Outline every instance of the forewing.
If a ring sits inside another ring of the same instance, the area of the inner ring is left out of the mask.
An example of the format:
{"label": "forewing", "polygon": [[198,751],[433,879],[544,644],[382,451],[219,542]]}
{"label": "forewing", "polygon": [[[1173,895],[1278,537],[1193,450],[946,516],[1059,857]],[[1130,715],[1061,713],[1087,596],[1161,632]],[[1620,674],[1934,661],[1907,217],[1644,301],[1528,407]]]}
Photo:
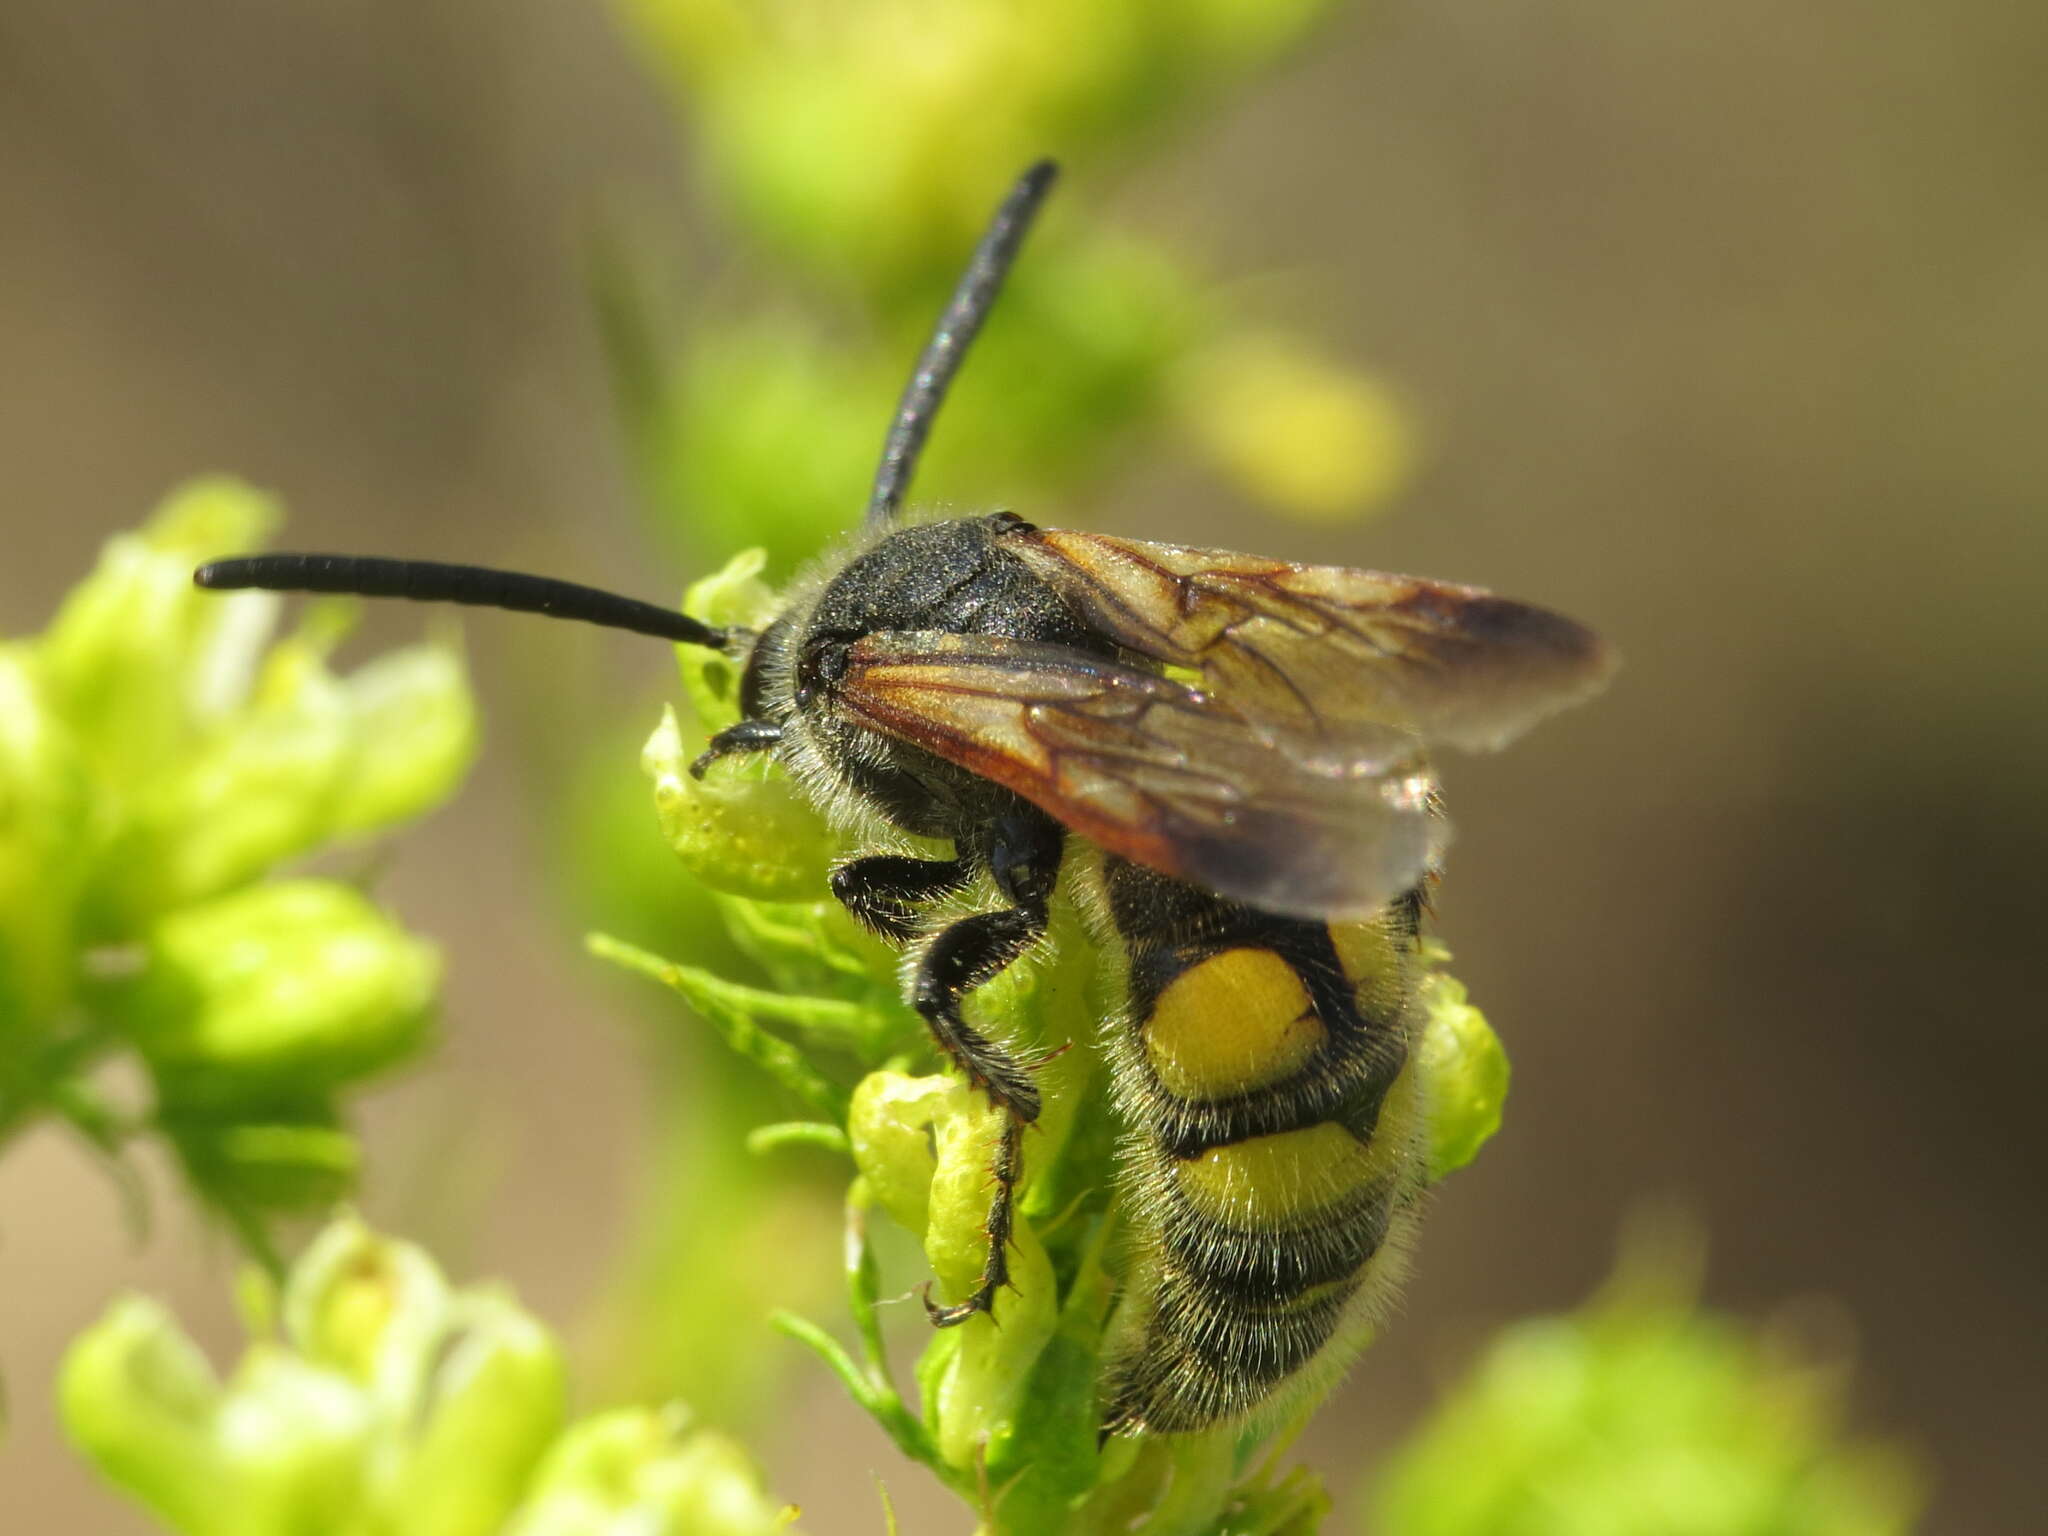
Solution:
{"label": "forewing", "polygon": [[1433,806],[1434,782],[1413,736],[1383,728],[1332,751],[1329,742],[1253,725],[1214,694],[1063,646],[995,637],[901,632],[866,636],[854,645],[835,696],[856,720],[1004,785],[1111,852],[1268,910],[1313,917],[1363,917],[1415,884],[1447,838],[1448,825]]}
{"label": "forewing", "polygon": [[1611,655],[1595,633],[1557,613],[1473,588],[1408,577],[1019,525],[1000,544],[1063,593],[1092,626],[1137,652],[1199,673],[1205,687],[1261,727],[1282,729],[1341,746],[1390,727],[1471,751],[1499,748],[1545,715],[1598,692],[1614,669]]}

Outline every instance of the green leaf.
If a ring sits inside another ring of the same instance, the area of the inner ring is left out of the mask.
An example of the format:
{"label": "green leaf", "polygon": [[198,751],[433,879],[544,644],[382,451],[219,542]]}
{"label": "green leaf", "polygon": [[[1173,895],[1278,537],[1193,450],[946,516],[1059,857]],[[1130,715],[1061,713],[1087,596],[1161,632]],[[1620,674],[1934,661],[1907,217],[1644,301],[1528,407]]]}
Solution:
{"label": "green leaf", "polygon": [[793,1314],[779,1311],[772,1319],[776,1329],[811,1350],[841,1381],[858,1406],[874,1418],[904,1455],[934,1470],[957,1487],[965,1487],[955,1470],[944,1463],[925,1426],[907,1410],[891,1386],[872,1377],[821,1327]]}
{"label": "green leaf", "polygon": [[836,1125],[822,1122],[782,1122],[758,1127],[749,1133],[746,1139],[747,1150],[756,1155],[763,1155],[791,1146],[807,1146],[850,1156],[850,1142],[846,1132]]}
{"label": "green leaf", "polygon": [[586,944],[592,954],[655,979],[680,994],[734,1050],[763,1069],[774,1080],[816,1110],[836,1121],[844,1117],[847,1095],[809,1065],[801,1051],[762,1028],[764,1018],[801,1028],[825,1020],[844,1021],[848,1006],[829,999],[785,999],[728,983],[695,968],[678,965],[605,935],[592,935]]}

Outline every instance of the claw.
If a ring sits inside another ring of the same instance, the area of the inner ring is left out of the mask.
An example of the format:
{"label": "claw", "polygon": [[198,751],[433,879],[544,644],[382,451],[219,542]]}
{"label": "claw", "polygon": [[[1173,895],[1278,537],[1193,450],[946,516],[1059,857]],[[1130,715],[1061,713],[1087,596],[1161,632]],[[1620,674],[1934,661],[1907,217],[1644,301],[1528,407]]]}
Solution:
{"label": "claw", "polygon": [[1001,1327],[993,1311],[993,1294],[986,1282],[964,1301],[944,1306],[936,1305],[930,1298],[931,1283],[927,1282],[921,1289],[920,1296],[931,1324],[936,1328],[952,1327],[966,1322],[977,1315],[986,1315],[994,1326]]}

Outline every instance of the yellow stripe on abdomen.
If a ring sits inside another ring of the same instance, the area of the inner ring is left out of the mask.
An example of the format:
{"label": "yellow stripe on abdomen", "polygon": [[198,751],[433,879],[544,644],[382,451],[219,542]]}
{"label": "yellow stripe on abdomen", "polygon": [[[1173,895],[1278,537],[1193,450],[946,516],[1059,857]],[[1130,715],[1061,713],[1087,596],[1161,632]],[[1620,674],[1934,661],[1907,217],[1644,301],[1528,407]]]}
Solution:
{"label": "yellow stripe on abdomen", "polygon": [[1298,1074],[1325,1041],[1326,1031],[1296,970],[1271,950],[1241,947],[1212,954],[1175,977],[1162,990],[1142,1027],[1148,1059],[1163,1088],[1179,1099],[1195,1102],[1228,1098],[1279,1082]]}
{"label": "yellow stripe on abdomen", "polygon": [[1373,1176],[1373,1148],[1333,1121],[1298,1129],[1254,1137],[1208,1150],[1174,1167],[1177,1184],[1190,1207],[1207,1220],[1241,1230],[1268,1230],[1289,1226],[1339,1206]]}
{"label": "yellow stripe on abdomen", "polygon": [[1343,1206],[1358,1192],[1397,1173],[1409,1159],[1416,1112],[1416,1073],[1404,1070],[1388,1090],[1373,1134],[1365,1138],[1336,1120],[1250,1138],[1215,1147],[1174,1165],[1175,1180],[1189,1207],[1202,1218],[1243,1231],[1276,1230],[1297,1226]]}

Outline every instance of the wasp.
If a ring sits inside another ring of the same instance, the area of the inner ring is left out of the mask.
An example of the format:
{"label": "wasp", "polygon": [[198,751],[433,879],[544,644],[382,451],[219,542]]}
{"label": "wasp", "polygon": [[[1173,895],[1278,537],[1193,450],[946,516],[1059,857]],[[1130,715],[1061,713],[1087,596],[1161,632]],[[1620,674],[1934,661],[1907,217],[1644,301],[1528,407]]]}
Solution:
{"label": "wasp", "polygon": [[[966,1000],[1043,940],[1056,890],[1067,889],[1122,982],[1123,1009],[1102,1025],[1114,1101],[1127,1129],[1121,1192],[1139,1235],[1124,1338],[1104,1381],[1103,1430],[1179,1432],[1235,1420],[1335,1372],[1357,1319],[1391,1284],[1418,1190],[1427,1112],[1413,1068],[1424,895],[1448,836],[1429,749],[1491,750],[1603,685],[1613,663],[1596,634],[1563,616],[1469,586],[1040,527],[1011,512],[918,521],[902,505],[931,425],[1056,175],[1048,161],[1025,172],[997,210],[918,360],[891,424],[858,538],[795,584],[775,618],[759,631],[716,628],[671,610],[552,578],[407,560],[284,554],[220,560],[195,573],[201,587],[338,592],[484,605],[572,618],[725,652],[741,667],[741,720],[712,736],[693,773],[730,756],[768,754],[820,810],[843,825],[938,840],[950,858],[873,851],[838,864],[830,888],[857,921],[907,950],[905,994],[939,1048],[1001,1113],[980,1283],[958,1303],[926,1306],[939,1327],[990,1312],[1004,1284],[1025,1132],[1043,1109],[1031,1063],[969,1022]],[[986,909],[938,921],[935,906],[987,891]]]}

